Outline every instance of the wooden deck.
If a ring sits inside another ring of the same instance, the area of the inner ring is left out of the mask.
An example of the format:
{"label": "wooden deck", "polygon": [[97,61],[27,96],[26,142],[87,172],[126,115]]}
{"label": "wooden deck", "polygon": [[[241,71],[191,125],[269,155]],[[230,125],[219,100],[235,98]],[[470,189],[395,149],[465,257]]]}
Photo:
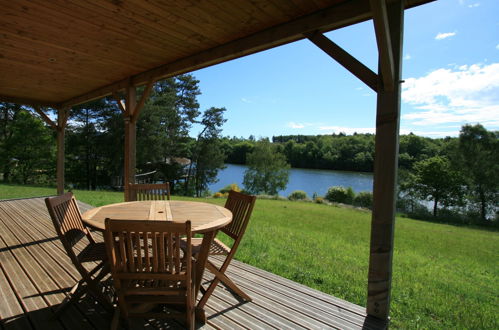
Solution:
{"label": "wooden deck", "polygon": [[[70,307],[60,319],[51,319],[54,310],[77,280],[78,274],[66,255],[58,239],[47,212],[42,198],[22,199],[0,201],[0,329],[104,329],[109,327],[111,316],[101,310],[99,305],[92,302],[91,298],[86,298]],[[329,328],[344,329],[379,329],[387,327],[380,320],[366,316],[364,308],[312,289],[270,273],[234,260],[228,271],[229,276],[253,298],[253,302],[241,302],[222,286],[217,287],[206,307],[208,321],[205,325],[197,324],[201,329],[270,329],[294,329],[298,328],[319,329]],[[184,326],[180,323],[157,323],[137,320],[132,323],[134,328],[159,328],[180,329]],[[90,205],[80,204],[81,211],[89,209]]]}

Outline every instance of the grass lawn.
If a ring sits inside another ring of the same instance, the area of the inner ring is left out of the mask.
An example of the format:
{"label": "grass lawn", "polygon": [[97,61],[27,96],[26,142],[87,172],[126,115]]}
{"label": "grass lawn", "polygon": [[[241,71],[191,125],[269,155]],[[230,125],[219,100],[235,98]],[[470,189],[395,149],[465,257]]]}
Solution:
{"label": "grass lawn", "polygon": [[[488,230],[431,223],[404,218],[398,218],[396,223],[391,312],[391,328],[456,329],[499,329],[499,249],[499,232]],[[249,227],[238,251],[237,259],[362,306],[366,304],[370,222],[370,212],[310,203],[267,200],[257,200]],[[0,185],[0,199],[52,195],[56,189]],[[114,192],[92,192],[75,190],[75,196],[84,202],[97,206],[123,201],[123,194]],[[220,204],[224,204],[224,199],[206,199],[205,201]],[[173,196],[173,199],[191,199]]]}

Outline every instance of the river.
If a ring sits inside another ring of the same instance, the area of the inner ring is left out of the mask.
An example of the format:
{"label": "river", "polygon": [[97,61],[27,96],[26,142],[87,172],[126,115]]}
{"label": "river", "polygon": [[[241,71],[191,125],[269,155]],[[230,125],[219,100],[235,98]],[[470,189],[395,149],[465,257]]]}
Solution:
{"label": "river", "polygon": [[[336,186],[351,187],[357,193],[361,191],[367,191],[372,192],[373,177],[372,173],[351,172],[341,171],[326,170],[291,168],[290,171],[289,181],[285,190],[279,191],[279,195],[283,196],[287,196],[296,190],[304,190],[310,198],[316,193],[320,196],[324,196],[329,187]],[[226,164],[227,167],[218,173],[218,182],[210,185],[208,190],[215,192],[230,184],[235,183],[240,187],[244,188],[242,183],[244,174],[247,167],[243,165]]]}

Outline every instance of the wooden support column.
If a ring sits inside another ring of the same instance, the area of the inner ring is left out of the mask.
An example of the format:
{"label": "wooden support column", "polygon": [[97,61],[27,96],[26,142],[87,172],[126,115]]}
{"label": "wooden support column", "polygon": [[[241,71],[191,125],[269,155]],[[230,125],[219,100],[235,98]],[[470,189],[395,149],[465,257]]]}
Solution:
{"label": "wooden support column", "polygon": [[124,145],[124,171],[123,180],[125,201],[129,201],[129,184],[135,184],[136,151],[136,123],[133,119],[133,112],[136,106],[136,87],[129,85],[126,90],[124,122],[125,126]]}
{"label": "wooden support column", "polygon": [[153,86],[153,81],[149,81],[143,93],[139,102],[137,102],[136,95],[136,87],[129,83],[125,91],[125,103],[124,106],[117,93],[113,93],[114,97],[117,101],[120,108],[124,113],[124,121],[125,127],[124,140],[124,172],[123,176],[124,196],[125,201],[130,201],[129,190],[129,184],[135,183],[136,153],[136,125],[140,111],[148,98]]}
{"label": "wooden support column", "polygon": [[[388,321],[389,315],[391,288],[396,194],[399,139],[399,127],[401,88],[400,89],[402,48],[403,38],[403,0],[390,2],[386,7],[386,21],[381,24],[389,29],[388,33],[391,43],[390,50],[393,55],[393,75],[390,82],[386,83],[387,77],[382,75],[392,70],[384,66],[390,65],[390,61],[380,55],[379,66],[379,83],[380,87],[377,98],[374,177],[374,183],[373,192],[374,198],[372,218],[369,268],[368,281],[367,314]],[[379,50],[386,53],[386,47],[387,43]],[[375,32],[383,34],[382,29]],[[386,39],[386,34],[381,39]]]}
{"label": "wooden support column", "polygon": [[57,175],[57,194],[60,195],[64,193],[65,177],[65,130],[69,113],[69,109],[60,108],[58,111],[57,137],[57,169],[56,167]]}
{"label": "wooden support column", "polygon": [[34,105],[33,108],[42,118],[49,126],[57,132],[57,151],[56,172],[57,192],[58,196],[64,193],[65,177],[65,130],[70,110],[69,108],[61,108],[57,109],[57,124],[52,121],[41,109],[38,105]]}

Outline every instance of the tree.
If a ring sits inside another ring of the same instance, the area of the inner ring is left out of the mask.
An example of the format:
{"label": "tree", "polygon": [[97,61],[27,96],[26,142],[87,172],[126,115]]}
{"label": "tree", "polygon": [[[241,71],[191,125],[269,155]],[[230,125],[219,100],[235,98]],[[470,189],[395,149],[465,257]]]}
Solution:
{"label": "tree", "polygon": [[497,211],[499,195],[499,132],[488,132],[481,124],[475,125],[466,125],[462,127],[459,137],[457,161],[456,162],[459,166],[465,177],[470,200],[479,204],[480,213],[482,220],[486,220],[489,211]]}
{"label": "tree", "polygon": [[219,108],[211,107],[205,111],[199,124],[203,127],[198,136],[194,147],[192,160],[189,168],[185,186],[188,186],[193,164],[195,163],[195,174],[194,172],[196,196],[200,197],[202,192],[205,191],[210,183],[216,182],[217,178],[218,170],[224,167],[224,160],[225,156],[221,147],[220,135],[222,125],[227,121],[223,117],[223,113],[227,110],[224,108]]}
{"label": "tree", "polygon": [[436,156],[415,163],[411,174],[410,172],[406,181],[402,183],[401,190],[424,200],[429,200],[434,202],[433,207],[433,216],[437,217],[438,207],[439,203],[446,205],[446,206],[456,204],[458,200],[462,197],[461,184],[461,179],[458,173],[452,169],[451,165],[447,158]]}
{"label": "tree", "polygon": [[190,147],[192,140],[189,136],[189,130],[200,114],[197,97],[200,93],[197,81],[192,75],[188,74],[162,80],[156,83],[140,115],[137,125],[137,167],[142,169],[154,167],[159,173],[156,179],[170,181],[179,178],[182,174],[183,168],[174,162],[168,161],[177,157],[186,158],[192,158]]}
{"label": "tree", "polygon": [[247,155],[247,160],[248,168],[245,172],[244,176],[243,183],[247,191],[257,194],[262,192],[271,195],[276,195],[278,191],[286,188],[289,177],[289,165],[286,161],[284,154],[275,151],[274,146],[267,140],[260,140],[255,146],[253,151]]}
{"label": "tree", "polygon": [[71,112],[71,119],[66,129],[66,177],[68,182],[89,190],[98,188],[96,187],[110,184],[109,180],[110,174],[106,166],[109,162],[106,161],[111,155],[121,151],[117,148],[109,149],[104,141],[105,139],[104,135],[108,133],[104,129],[105,118],[115,112],[120,112],[116,107],[105,99],[102,99],[93,101],[74,107]]}
{"label": "tree", "polygon": [[39,119],[35,117],[25,109],[14,107],[15,115],[11,118],[13,119],[8,128],[8,134],[5,135],[6,139],[2,141],[2,156],[3,160],[8,162],[4,168],[8,167],[9,176],[13,179],[24,184],[40,182],[46,183],[53,175],[55,163],[55,140],[52,131]]}

